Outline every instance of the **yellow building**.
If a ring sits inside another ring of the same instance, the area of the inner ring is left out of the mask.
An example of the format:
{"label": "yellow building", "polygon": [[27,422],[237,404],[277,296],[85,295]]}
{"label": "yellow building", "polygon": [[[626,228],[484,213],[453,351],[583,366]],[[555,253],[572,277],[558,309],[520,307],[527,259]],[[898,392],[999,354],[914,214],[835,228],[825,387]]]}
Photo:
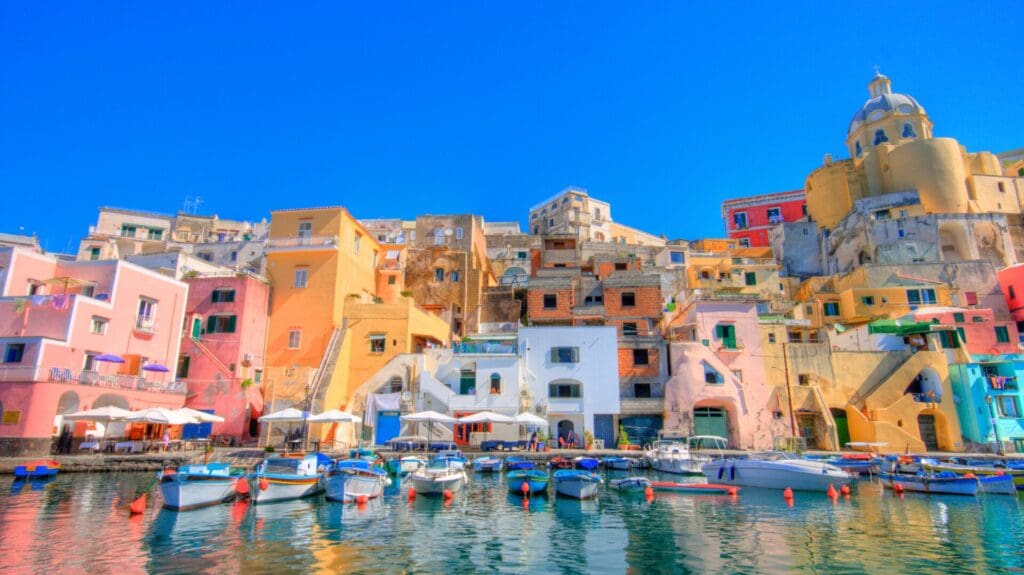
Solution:
{"label": "yellow building", "polygon": [[347,365],[346,335],[343,322],[346,306],[375,301],[376,265],[381,256],[379,244],[343,207],[327,207],[274,211],[266,248],[266,270],[272,287],[264,391],[269,411],[292,406],[310,406],[315,410],[340,407],[348,387],[348,369],[334,369],[338,364]]}
{"label": "yellow building", "polygon": [[892,92],[890,79],[878,73],[868,85],[870,97],[855,115],[849,126],[846,141],[851,158],[833,162],[829,160],[809,175],[805,184],[808,216],[824,229],[832,229],[851,211],[857,199],[915,190],[925,213],[936,214],[998,213],[1019,218],[1024,196],[1024,178],[1007,176],[998,158],[990,152],[969,153],[954,138],[933,138],[931,120],[921,105],[911,96]]}
{"label": "yellow building", "polygon": [[731,293],[757,297],[776,306],[786,297],[785,284],[780,282],[779,266],[772,254],[772,249],[768,247],[742,248],[728,247],[735,244],[734,240],[699,240],[691,244],[686,264],[687,288],[713,292],[724,297]]}
{"label": "yellow building", "polygon": [[801,284],[794,296],[798,308],[793,317],[809,320],[811,326],[818,326],[838,324],[857,324],[880,318],[898,318],[924,305],[955,306],[954,298],[958,290],[938,281],[898,274],[893,274],[886,277],[874,277],[880,269],[868,267],[859,267],[849,273],[825,278],[820,277],[810,278]]}

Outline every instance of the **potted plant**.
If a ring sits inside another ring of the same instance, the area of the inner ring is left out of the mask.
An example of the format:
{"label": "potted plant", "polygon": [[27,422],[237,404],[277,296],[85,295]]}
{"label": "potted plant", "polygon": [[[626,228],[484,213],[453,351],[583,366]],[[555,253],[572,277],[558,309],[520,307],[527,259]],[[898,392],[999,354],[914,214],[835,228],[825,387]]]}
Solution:
{"label": "potted plant", "polygon": [[619,449],[623,450],[628,449],[629,445],[629,437],[627,432],[624,426],[620,422],[619,428],[618,445]]}
{"label": "potted plant", "polygon": [[585,430],[583,435],[584,437],[585,447],[588,451],[593,449],[594,437],[593,433],[589,430]]}

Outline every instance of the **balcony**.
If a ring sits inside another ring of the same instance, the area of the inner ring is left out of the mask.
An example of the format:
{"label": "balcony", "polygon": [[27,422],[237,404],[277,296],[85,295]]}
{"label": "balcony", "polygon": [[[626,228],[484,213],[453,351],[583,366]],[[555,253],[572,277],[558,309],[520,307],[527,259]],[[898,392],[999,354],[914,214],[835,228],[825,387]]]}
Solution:
{"label": "balcony", "polygon": [[310,236],[308,237],[276,238],[267,240],[265,252],[312,251],[336,251],[338,248],[338,236]]}
{"label": "balcony", "polygon": [[517,355],[517,340],[498,341],[488,340],[476,341],[471,340],[459,343],[455,346],[454,353],[461,355],[486,354],[509,355]]}
{"label": "balcony", "polygon": [[33,383],[42,382],[89,386],[136,391],[178,394],[183,395],[188,391],[185,382],[178,381],[166,382],[149,381],[144,377],[119,374],[101,374],[97,372],[85,370],[77,372],[70,368],[60,367],[43,367],[2,365],[0,369],[0,382],[29,382]]}
{"label": "balcony", "polygon": [[661,414],[664,410],[664,398],[660,397],[641,398],[627,397],[622,397],[620,400],[620,414],[651,414],[656,413]]}

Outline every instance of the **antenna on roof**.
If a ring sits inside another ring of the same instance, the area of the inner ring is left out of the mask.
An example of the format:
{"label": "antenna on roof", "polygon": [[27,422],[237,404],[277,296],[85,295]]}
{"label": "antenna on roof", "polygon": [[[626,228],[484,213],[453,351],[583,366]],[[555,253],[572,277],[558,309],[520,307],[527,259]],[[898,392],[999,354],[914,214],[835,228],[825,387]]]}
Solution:
{"label": "antenna on roof", "polygon": [[193,201],[193,215],[194,215],[198,212],[199,207],[203,202],[200,197],[199,195],[196,195]]}
{"label": "antenna on roof", "polygon": [[189,213],[192,203],[192,201],[189,196],[186,196],[185,200],[184,200],[182,212],[185,213]]}

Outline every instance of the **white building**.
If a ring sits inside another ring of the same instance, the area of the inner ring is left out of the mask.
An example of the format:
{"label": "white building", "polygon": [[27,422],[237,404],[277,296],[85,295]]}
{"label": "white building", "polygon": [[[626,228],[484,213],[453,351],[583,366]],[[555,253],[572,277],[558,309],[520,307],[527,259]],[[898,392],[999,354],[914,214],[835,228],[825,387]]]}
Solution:
{"label": "white building", "polygon": [[528,327],[520,329],[518,343],[526,394],[524,403],[535,413],[548,419],[553,446],[557,445],[557,437],[565,437],[571,429],[581,438],[586,430],[608,445],[612,444],[616,435],[614,422],[620,411],[617,336],[615,327],[553,327]]}

